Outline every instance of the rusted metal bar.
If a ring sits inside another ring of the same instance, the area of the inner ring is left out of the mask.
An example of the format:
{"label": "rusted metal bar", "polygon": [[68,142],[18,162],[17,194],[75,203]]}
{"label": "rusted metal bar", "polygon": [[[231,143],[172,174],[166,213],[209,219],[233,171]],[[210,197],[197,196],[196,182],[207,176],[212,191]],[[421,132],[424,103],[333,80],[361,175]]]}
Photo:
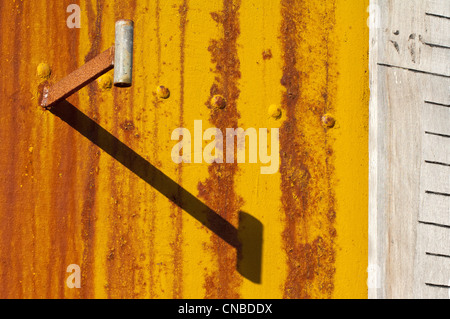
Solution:
{"label": "rusted metal bar", "polygon": [[68,97],[103,74],[114,68],[115,47],[113,46],[108,49],[91,60],[58,82],[49,86],[44,86],[41,97],[40,104],[44,108],[49,109],[58,102]]}
{"label": "rusted metal bar", "polygon": [[114,85],[118,87],[127,87],[131,86],[132,82],[133,49],[133,42],[134,24],[132,20],[121,19],[116,22],[115,27],[115,60]]}

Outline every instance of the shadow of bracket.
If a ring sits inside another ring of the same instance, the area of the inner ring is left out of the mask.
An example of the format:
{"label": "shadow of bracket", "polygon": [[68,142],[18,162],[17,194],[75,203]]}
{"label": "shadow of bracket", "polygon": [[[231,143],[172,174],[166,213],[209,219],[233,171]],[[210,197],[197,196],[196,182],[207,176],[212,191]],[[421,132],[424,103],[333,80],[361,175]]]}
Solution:
{"label": "shadow of bracket", "polygon": [[170,178],[114,136],[67,101],[63,100],[52,108],[50,112],[69,125],[135,174],[189,214],[231,246],[236,248],[237,258],[236,268],[242,276],[255,283],[261,283],[263,226],[261,222],[249,214],[241,211],[239,213],[239,225],[238,229]]}

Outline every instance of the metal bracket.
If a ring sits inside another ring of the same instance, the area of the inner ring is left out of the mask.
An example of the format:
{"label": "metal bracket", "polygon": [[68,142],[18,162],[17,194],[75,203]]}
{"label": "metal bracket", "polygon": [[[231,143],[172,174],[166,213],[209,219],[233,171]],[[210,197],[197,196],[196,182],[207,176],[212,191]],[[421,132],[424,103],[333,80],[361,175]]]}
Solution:
{"label": "metal bracket", "polygon": [[98,55],[94,58],[53,85],[44,85],[39,104],[46,109],[50,109],[52,106],[68,97],[85,86],[113,68],[115,69],[114,80],[114,85],[118,87],[129,87],[132,83],[133,47],[133,41],[134,25],[133,21],[121,19],[116,22],[115,27],[115,45]]}

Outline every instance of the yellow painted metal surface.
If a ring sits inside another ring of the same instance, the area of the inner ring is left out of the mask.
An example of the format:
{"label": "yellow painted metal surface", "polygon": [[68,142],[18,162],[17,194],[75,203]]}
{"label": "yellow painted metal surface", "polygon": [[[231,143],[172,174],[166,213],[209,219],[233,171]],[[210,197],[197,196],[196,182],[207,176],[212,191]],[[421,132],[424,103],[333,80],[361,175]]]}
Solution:
{"label": "yellow painted metal surface", "polygon": [[[297,1],[291,0],[261,0],[43,1],[0,0],[0,106],[0,173],[0,298],[366,298],[367,253],[368,92],[368,29],[366,25],[368,0]],[[172,131],[180,126],[194,132],[194,120],[202,120],[203,128],[280,128],[280,167],[278,173],[265,175],[260,172],[261,163],[220,164],[192,163],[175,164],[171,159]],[[129,88],[110,88],[112,71],[75,94],[51,112],[38,107],[38,87],[49,73],[43,62],[51,67],[49,82],[55,82],[114,44],[114,22],[121,17],[135,21],[133,86]],[[68,28],[66,8],[74,1],[81,8],[81,28]],[[74,263],[81,267],[81,289],[67,287],[67,267]],[[210,98],[218,93],[228,101],[224,109],[211,109]],[[156,90],[161,84],[170,90],[170,96],[163,100]],[[232,226],[224,230],[216,220],[225,220]],[[256,264],[259,247],[262,251],[262,263]],[[281,116],[272,116],[278,105]]]}

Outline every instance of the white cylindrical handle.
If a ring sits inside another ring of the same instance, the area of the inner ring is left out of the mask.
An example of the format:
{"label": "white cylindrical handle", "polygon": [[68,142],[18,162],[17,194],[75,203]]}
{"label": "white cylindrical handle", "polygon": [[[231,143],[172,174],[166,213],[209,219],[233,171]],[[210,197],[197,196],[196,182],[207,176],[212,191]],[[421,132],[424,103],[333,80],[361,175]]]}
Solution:
{"label": "white cylindrical handle", "polygon": [[116,21],[115,27],[115,48],[114,71],[114,85],[120,87],[127,87],[131,86],[132,82],[133,51],[133,42],[134,24],[132,20],[127,20],[124,19]]}

